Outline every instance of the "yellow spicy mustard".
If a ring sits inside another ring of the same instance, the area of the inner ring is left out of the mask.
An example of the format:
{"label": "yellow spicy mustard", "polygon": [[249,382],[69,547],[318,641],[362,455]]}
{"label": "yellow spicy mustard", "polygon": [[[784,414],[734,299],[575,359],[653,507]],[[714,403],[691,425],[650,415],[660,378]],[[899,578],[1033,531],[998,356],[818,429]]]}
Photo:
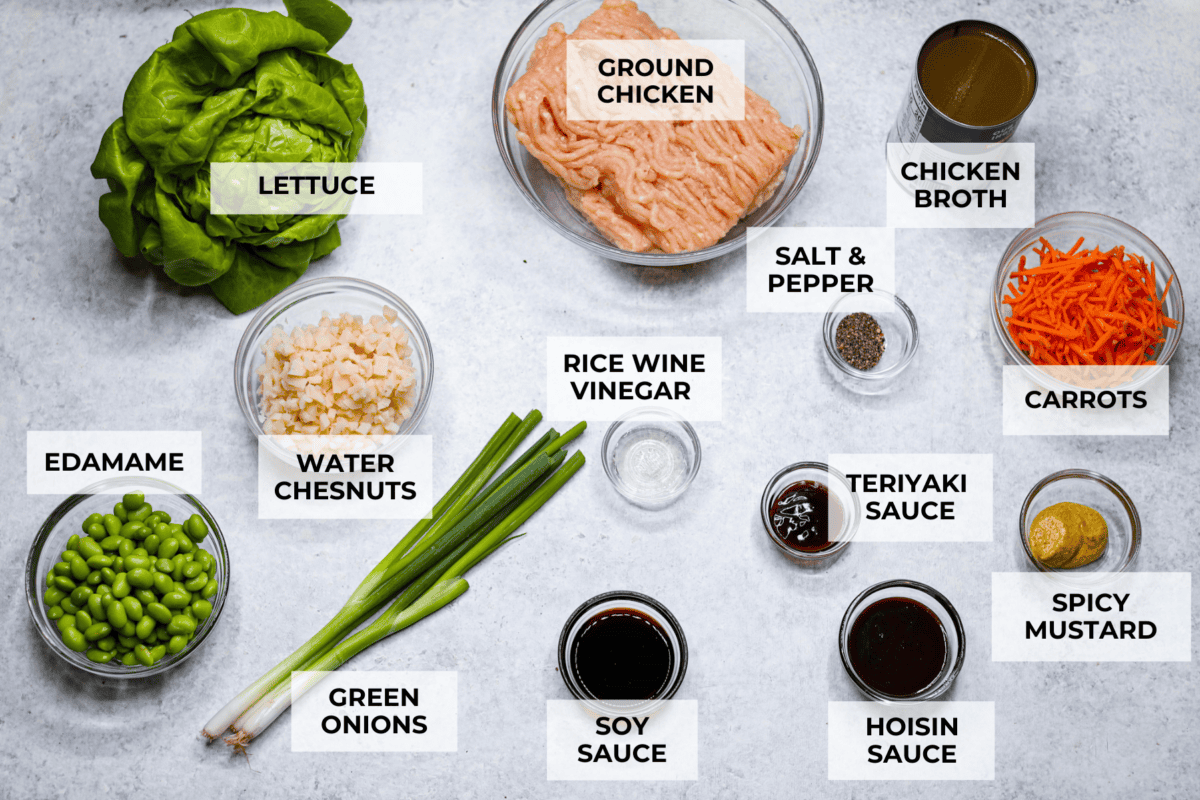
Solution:
{"label": "yellow spicy mustard", "polygon": [[1060,502],[1044,509],[1036,515],[1030,528],[1028,538],[1030,549],[1037,560],[1046,566],[1058,569],[1073,569],[1089,564],[1101,557],[1106,549],[1108,538],[1108,526],[1102,515],[1091,507],[1071,502]]}

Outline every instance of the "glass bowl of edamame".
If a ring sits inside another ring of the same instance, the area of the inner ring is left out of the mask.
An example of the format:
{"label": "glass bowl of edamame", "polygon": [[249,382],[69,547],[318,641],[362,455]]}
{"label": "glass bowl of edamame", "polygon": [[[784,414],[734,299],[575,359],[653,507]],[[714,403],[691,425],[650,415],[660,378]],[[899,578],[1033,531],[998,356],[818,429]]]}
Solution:
{"label": "glass bowl of edamame", "polygon": [[217,623],[228,592],[230,568],[225,539],[211,512],[197,499],[172,484],[151,477],[125,476],[101,481],[66,499],[50,514],[37,533],[27,557],[25,580],[27,601],[36,629],[52,651],[72,666],[103,678],[125,679],[159,674],[183,662],[199,649]]}

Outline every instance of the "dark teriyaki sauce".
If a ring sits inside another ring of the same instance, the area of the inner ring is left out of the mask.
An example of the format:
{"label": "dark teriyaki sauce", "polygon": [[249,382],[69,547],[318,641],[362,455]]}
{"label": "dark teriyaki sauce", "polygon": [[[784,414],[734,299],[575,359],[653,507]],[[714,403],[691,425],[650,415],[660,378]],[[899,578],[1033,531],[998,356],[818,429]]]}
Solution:
{"label": "dark teriyaki sauce", "polygon": [[654,700],[665,692],[675,666],[675,658],[669,637],[661,625],[643,613],[629,608],[614,608],[605,610],[592,617],[579,629],[572,642],[570,652],[570,667],[577,681],[593,698],[601,700]]}
{"label": "dark teriyaki sauce", "polygon": [[843,522],[843,510],[836,496],[831,495],[826,485],[814,480],[805,480],[790,485],[781,491],[773,501],[770,509],[771,523],[777,535],[790,548],[805,552],[815,552],[831,547],[830,531],[836,536],[841,530]]}
{"label": "dark teriyaki sauce", "polygon": [[944,668],[948,649],[945,634],[937,616],[925,605],[909,598],[896,597],[878,600],[865,609],[853,623],[849,637],[849,660],[855,671],[867,685],[880,692],[893,697],[906,697],[918,694],[936,680]]}

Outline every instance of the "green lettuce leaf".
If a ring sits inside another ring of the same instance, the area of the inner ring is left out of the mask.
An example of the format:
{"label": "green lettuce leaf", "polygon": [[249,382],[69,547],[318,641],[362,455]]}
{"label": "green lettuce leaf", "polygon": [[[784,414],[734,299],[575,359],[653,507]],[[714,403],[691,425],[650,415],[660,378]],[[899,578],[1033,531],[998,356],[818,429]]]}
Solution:
{"label": "green lettuce leaf", "polygon": [[170,42],[157,49],[135,73],[125,93],[122,114],[105,132],[91,170],[94,177],[106,180],[110,191],[100,198],[99,213],[118,250],[127,256],[142,255],[180,284],[191,286],[209,284],[220,301],[235,314],[257,307],[303,275],[312,260],[328,254],[340,244],[337,216],[209,214],[211,162],[354,162],[362,143],[368,118],[363,88],[355,69],[326,54],[350,26],[351,18],[329,0],[284,0],[290,15],[233,8],[203,12],[177,28]]}

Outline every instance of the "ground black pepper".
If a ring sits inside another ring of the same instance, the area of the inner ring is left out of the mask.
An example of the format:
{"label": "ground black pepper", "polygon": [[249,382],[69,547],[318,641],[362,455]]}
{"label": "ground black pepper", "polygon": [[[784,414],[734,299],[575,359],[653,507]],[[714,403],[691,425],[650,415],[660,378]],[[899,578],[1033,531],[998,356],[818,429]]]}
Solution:
{"label": "ground black pepper", "polygon": [[839,322],[835,335],[837,349],[842,358],[853,368],[864,371],[874,368],[881,359],[886,346],[884,334],[877,321],[869,313],[857,312],[848,315]]}

